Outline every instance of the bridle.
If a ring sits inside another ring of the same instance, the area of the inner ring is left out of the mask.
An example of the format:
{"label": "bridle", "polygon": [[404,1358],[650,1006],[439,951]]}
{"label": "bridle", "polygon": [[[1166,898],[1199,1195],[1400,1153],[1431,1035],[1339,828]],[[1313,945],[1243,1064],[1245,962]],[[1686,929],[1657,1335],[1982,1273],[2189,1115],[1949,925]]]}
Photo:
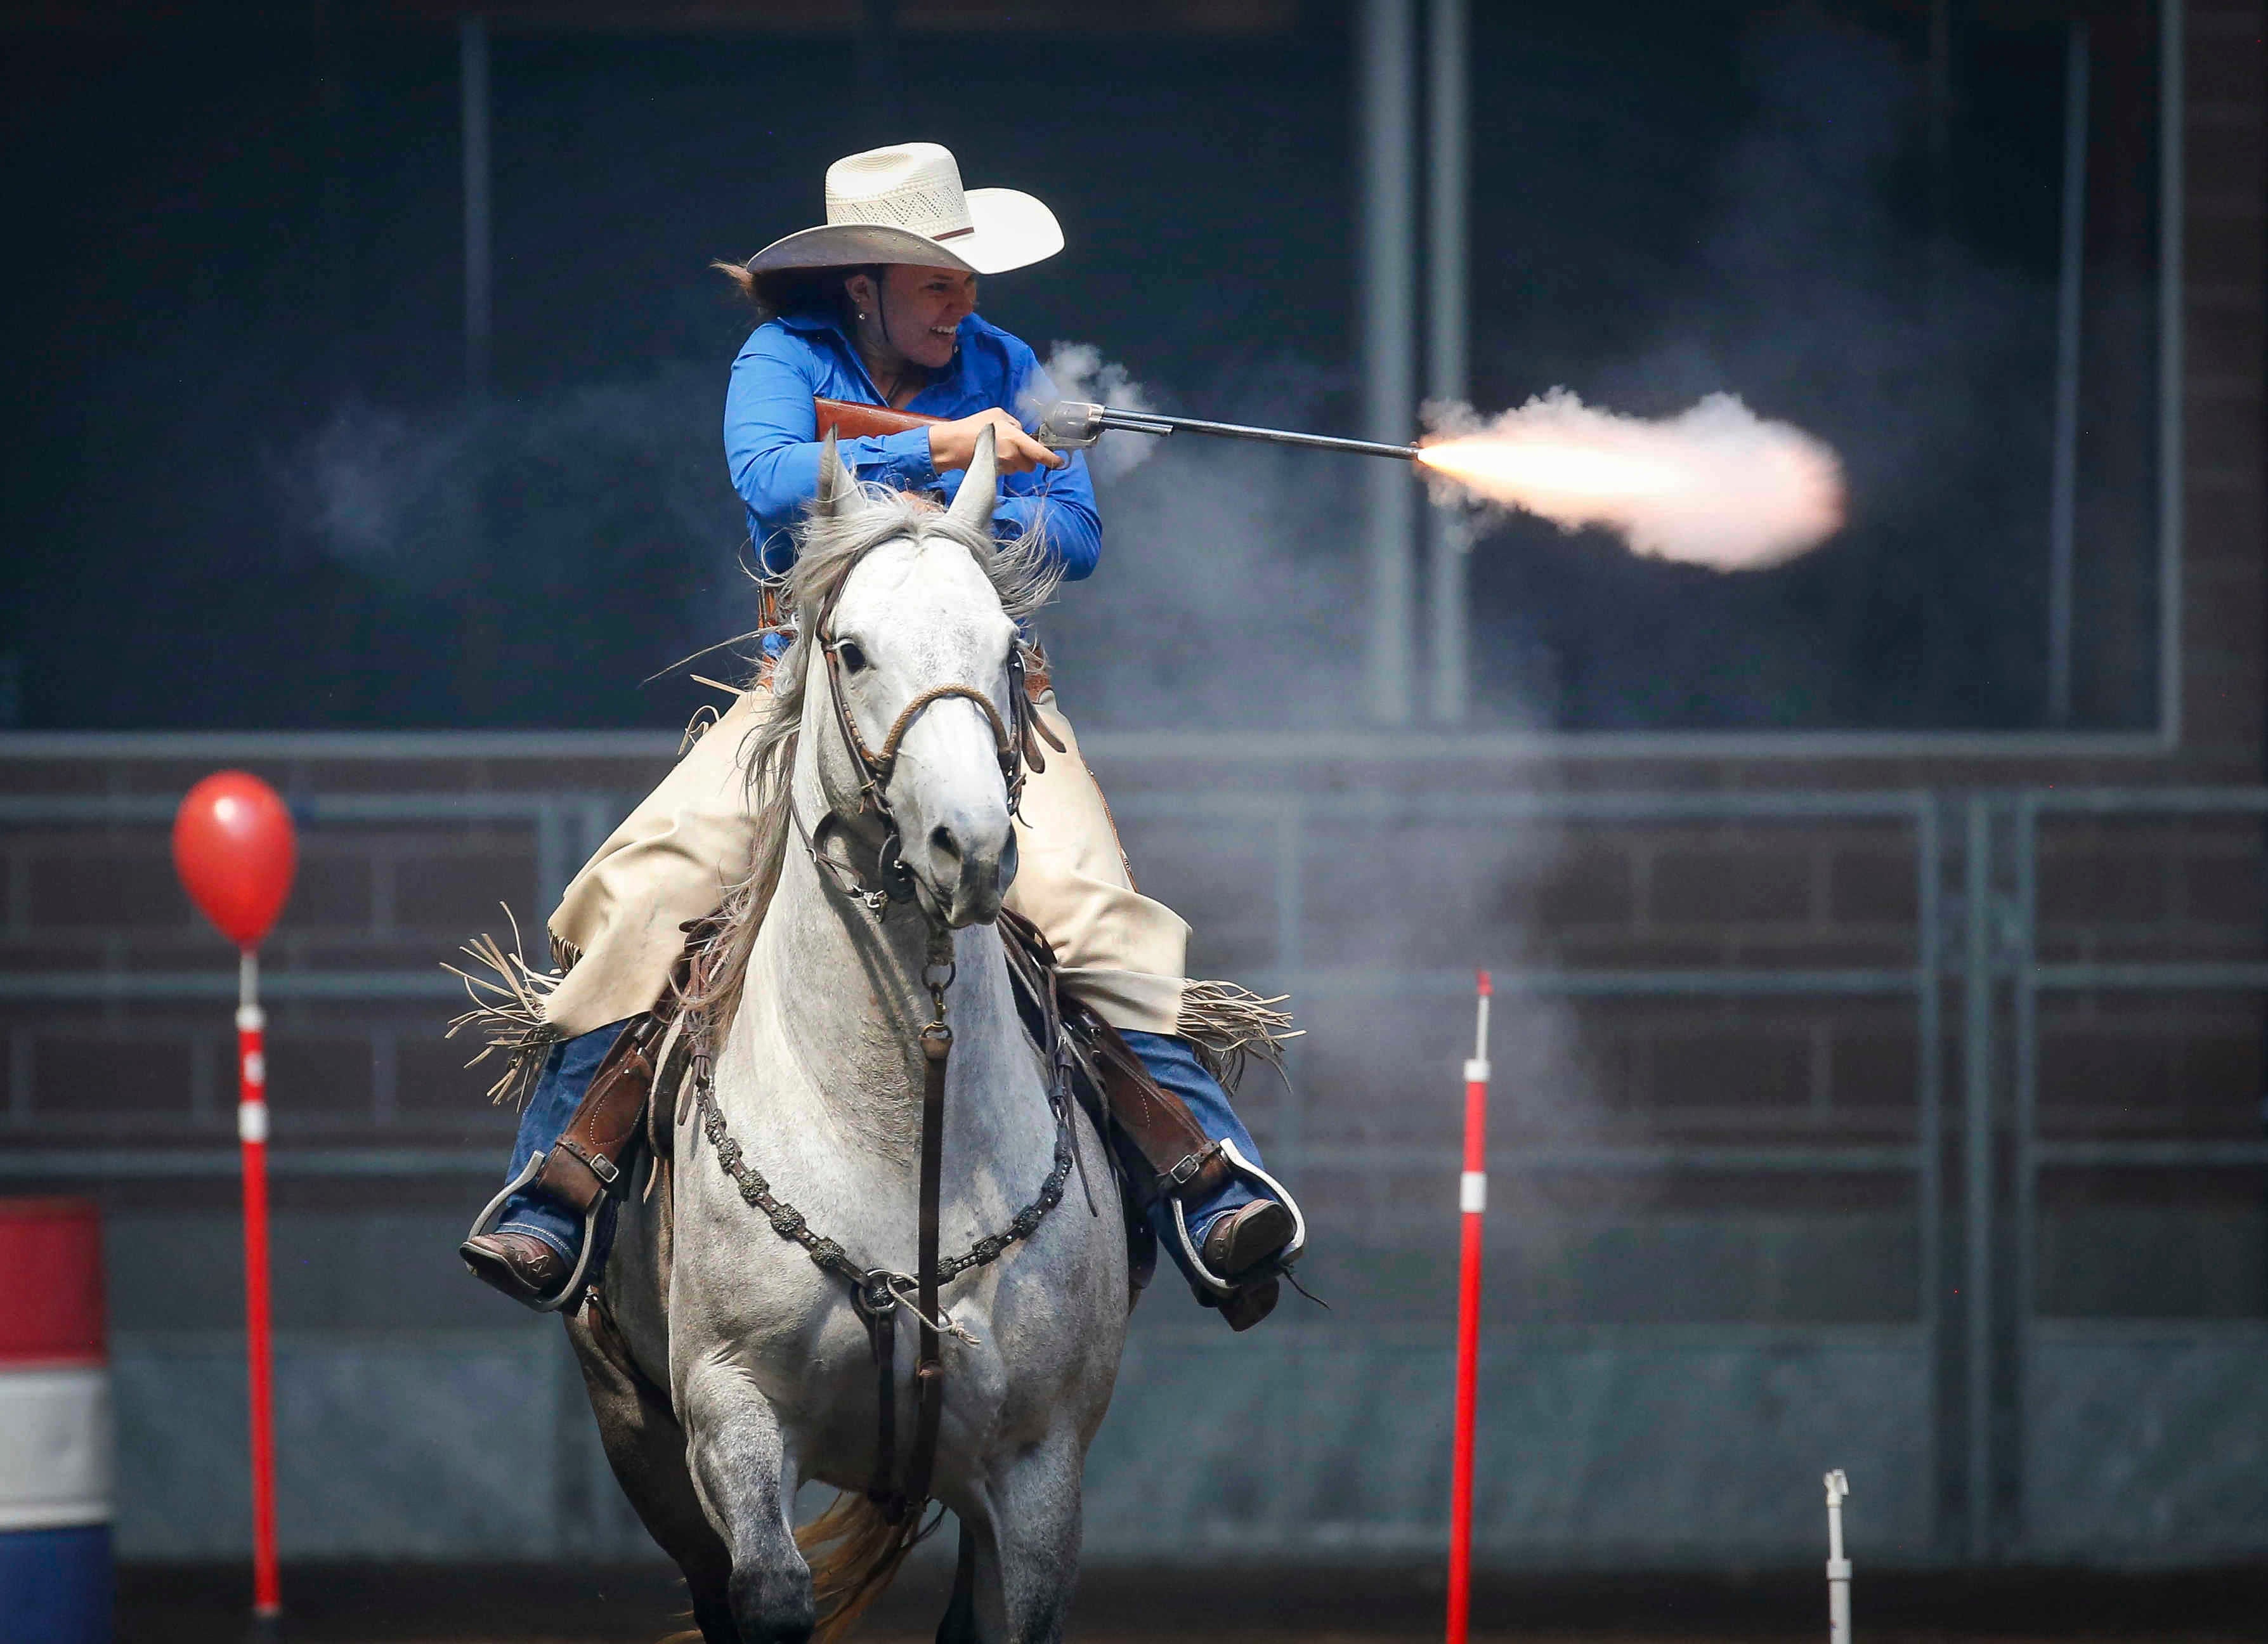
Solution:
{"label": "bridle", "polygon": [[841,681],[840,640],[829,632],[831,611],[815,626],[812,642],[824,660],[825,685],[835,725],[857,771],[860,791],[858,815],[879,815],[884,832],[876,853],[875,886],[854,867],[828,855],[823,847],[831,832],[846,825],[839,811],[830,807],[814,826],[806,827],[795,805],[792,784],[784,802],[805,849],[827,881],[880,918],[889,903],[912,901],[916,893],[912,874],[902,860],[902,836],[886,794],[905,737],[922,713],[943,700],[966,699],[977,704],[991,731],[1010,815],[1018,816],[1027,773],[1046,770],[1041,742],[1061,753],[1064,747],[1041,721],[1029,697],[1021,638],[1012,645],[1008,661],[1009,712],[1005,721],[988,694],[974,685],[954,682],[935,686],[915,696],[895,716],[879,750],[870,748],[850,711]]}
{"label": "bridle", "polygon": [[[915,1272],[861,1267],[841,1244],[812,1230],[800,1210],[777,1197],[729,1132],[715,1094],[707,1034],[696,1040],[689,1076],[703,1132],[745,1202],[765,1216],[777,1234],[800,1245],[818,1266],[845,1282],[868,1335],[879,1379],[876,1466],[866,1494],[905,1535],[913,1533],[930,1495],[944,1397],[943,1333],[975,1340],[940,1305],[941,1284],[963,1272],[988,1264],[1028,1237],[1057,1204],[1078,1159],[1068,1062],[1053,1043],[1041,1048],[1051,1071],[1049,1103],[1056,1123],[1054,1157],[1038,1193],[1001,1231],[982,1237],[966,1252],[946,1259],[940,1253],[944,1100],[954,1034],[946,1018],[946,997],[955,976],[952,934],[932,911],[924,982],[933,1002],[932,1016],[917,1035],[924,1071]],[[790,817],[821,877],[880,920],[892,903],[914,899],[914,884],[886,791],[905,736],[922,713],[939,702],[961,697],[976,703],[990,727],[1011,815],[1016,816],[1027,770],[1045,770],[1040,741],[1061,753],[1065,748],[1040,721],[1030,701],[1020,638],[1009,659],[1010,710],[1005,722],[987,693],[968,684],[946,683],[919,693],[899,711],[878,751],[868,747],[848,709],[839,675],[839,641],[828,633],[830,611],[813,626],[813,642],[822,653],[832,718],[858,771],[861,815],[879,814],[885,831],[877,859],[878,888],[821,848],[830,829],[844,824],[833,806],[808,829],[795,806],[792,772],[783,798]],[[917,1320],[914,1432],[903,1478],[899,1478],[895,1366],[896,1315],[902,1308]]]}

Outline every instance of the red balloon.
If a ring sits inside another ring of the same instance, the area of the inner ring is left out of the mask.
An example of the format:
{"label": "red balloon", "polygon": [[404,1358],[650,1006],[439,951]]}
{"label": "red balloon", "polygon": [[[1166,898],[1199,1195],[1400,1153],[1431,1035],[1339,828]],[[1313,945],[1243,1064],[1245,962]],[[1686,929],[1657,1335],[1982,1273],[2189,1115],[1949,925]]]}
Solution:
{"label": "red balloon", "polygon": [[191,898],[223,934],[242,949],[256,947],[271,929],[288,898],[298,859],[295,830],[286,807],[271,786],[249,773],[231,770],[217,773],[198,783],[183,800],[173,823],[173,847],[176,869]]}

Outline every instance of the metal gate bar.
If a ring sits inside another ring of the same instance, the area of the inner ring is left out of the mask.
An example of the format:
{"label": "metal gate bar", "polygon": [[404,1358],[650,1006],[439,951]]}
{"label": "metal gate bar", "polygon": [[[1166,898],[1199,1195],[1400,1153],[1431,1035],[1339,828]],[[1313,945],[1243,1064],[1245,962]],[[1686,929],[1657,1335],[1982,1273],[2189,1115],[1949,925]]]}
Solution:
{"label": "metal gate bar", "polygon": [[[1988,894],[1968,910],[1973,944],[1998,934],[2000,950],[1989,955],[2010,981],[2013,1048],[2011,1134],[2011,1353],[2003,1382],[2012,1390],[2011,1431],[1988,1438],[1987,1465],[1998,1443],[2021,1456],[2038,1305],[2038,1182],[2043,1168],[2247,1168],[2268,1166],[2268,1140],[2095,1138],[2052,1142],[2038,1135],[2039,1001],[2044,992],[2087,991],[2268,992],[2268,963],[2246,962],[2043,962],[2038,958],[2040,823],[2051,815],[2139,816],[2268,816],[2268,787],[2025,789],[2005,796],[1979,795],[1970,800],[1972,847],[1981,836],[1990,868],[1992,817],[2003,811],[2009,816],[2012,896],[2004,904]],[[2019,1490],[2015,1512],[2004,1534],[1992,1534],[1988,1510],[1975,1546],[1978,1557],[2022,1558],[2029,1548]],[[1984,1130],[1972,1132],[1971,1177],[1992,1178],[1989,1091]],[[1972,1029],[1988,1043],[1995,1027],[1989,983],[1982,997],[1972,992]]]}

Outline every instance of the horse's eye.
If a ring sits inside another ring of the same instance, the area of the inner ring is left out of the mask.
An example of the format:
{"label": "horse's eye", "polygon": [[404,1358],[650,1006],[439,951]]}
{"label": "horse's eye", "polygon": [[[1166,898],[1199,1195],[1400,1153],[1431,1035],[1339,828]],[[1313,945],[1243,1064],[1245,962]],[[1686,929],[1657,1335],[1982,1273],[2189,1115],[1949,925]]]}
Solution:
{"label": "horse's eye", "polygon": [[853,673],[862,671],[868,667],[868,660],[863,651],[855,641],[847,638],[838,641],[836,650],[838,659],[845,668]]}

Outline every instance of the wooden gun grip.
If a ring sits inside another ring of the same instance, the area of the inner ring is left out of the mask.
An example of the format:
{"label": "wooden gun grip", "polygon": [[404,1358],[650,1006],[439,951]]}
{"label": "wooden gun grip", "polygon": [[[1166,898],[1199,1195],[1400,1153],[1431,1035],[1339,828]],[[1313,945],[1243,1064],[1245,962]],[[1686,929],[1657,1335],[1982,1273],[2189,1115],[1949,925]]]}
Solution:
{"label": "wooden gun grip", "polygon": [[883,407],[814,396],[817,439],[824,439],[831,431],[842,439],[887,435],[937,424],[948,419]]}

